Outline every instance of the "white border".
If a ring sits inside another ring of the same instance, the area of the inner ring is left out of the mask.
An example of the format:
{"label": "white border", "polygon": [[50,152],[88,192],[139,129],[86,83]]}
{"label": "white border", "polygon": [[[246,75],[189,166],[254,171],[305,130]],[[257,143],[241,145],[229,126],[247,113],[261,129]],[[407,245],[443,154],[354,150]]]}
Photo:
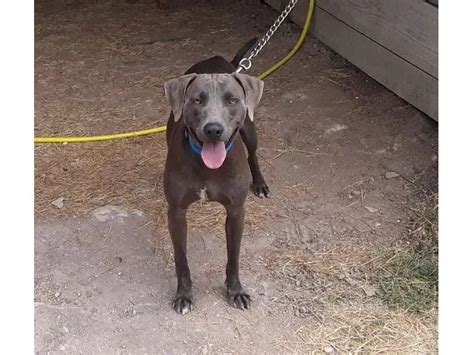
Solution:
{"label": "white border", "polygon": [[34,9],[33,1],[0,1],[0,125],[0,147],[1,161],[0,184],[0,242],[0,307],[1,337],[0,348],[2,353],[21,354],[32,354],[34,349],[33,308],[33,183],[33,117],[34,105],[33,101],[34,53]]}
{"label": "white border", "polygon": [[[470,2],[453,2],[441,0],[440,10],[440,172],[440,354],[464,353],[472,348],[473,295],[472,290],[474,250],[473,246],[474,230],[472,226],[473,217],[474,165],[474,74],[474,4]],[[1,136],[0,143],[1,164],[0,181],[0,227],[0,274],[1,290],[0,294],[2,337],[0,346],[3,353],[33,353],[33,142],[33,31],[33,1],[0,1],[0,111]]]}
{"label": "white border", "polygon": [[472,293],[474,248],[473,247],[474,229],[472,225],[474,218],[474,203],[473,199],[474,183],[473,167],[474,163],[473,149],[474,145],[474,44],[474,6],[472,2],[455,2],[447,0],[441,0],[439,9],[440,19],[440,44],[439,48],[440,58],[440,112],[439,117],[440,147],[440,273],[440,354],[467,353],[473,349],[472,340],[472,331],[474,294]]}

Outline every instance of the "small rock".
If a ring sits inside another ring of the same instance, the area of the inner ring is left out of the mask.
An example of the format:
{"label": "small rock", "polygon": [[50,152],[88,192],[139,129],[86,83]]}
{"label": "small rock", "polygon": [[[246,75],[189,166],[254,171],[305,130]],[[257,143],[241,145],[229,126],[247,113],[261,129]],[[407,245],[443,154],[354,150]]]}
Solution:
{"label": "small rock", "polygon": [[325,347],[324,347],[323,351],[325,352],[323,353],[331,354],[329,353],[334,353],[334,348],[330,345]]}
{"label": "small rock", "polygon": [[137,215],[136,216],[142,217],[144,216],[144,212],[140,210],[134,210],[130,213],[133,215]]}
{"label": "small rock", "polygon": [[347,126],[342,124],[336,123],[336,124],[329,128],[325,130],[325,134],[329,134],[334,133],[339,131],[348,129],[348,127]]}
{"label": "small rock", "polygon": [[391,179],[394,178],[401,176],[397,173],[392,171],[387,171],[385,174],[385,178],[387,179]]}
{"label": "small rock", "polygon": [[59,350],[64,351],[66,350],[66,347],[64,345],[60,345],[59,348]]}
{"label": "small rock", "polygon": [[64,206],[64,197],[60,197],[51,202],[51,204],[58,208],[58,209],[62,209]]}
{"label": "small rock", "polygon": [[377,212],[378,210],[379,209],[369,206],[364,206],[364,207],[368,212],[373,213]]}
{"label": "small rock", "polygon": [[356,196],[360,196],[361,195],[361,191],[360,190],[356,190],[351,193]]}
{"label": "small rock", "polygon": [[399,143],[394,143],[392,147],[393,152],[394,151],[397,151],[403,146]]}
{"label": "small rock", "polygon": [[124,218],[128,216],[128,214],[127,210],[118,206],[109,205],[105,205],[107,206],[100,207],[92,211],[92,214],[98,221],[103,222],[111,220],[117,220],[122,221],[123,219]]}
{"label": "small rock", "polygon": [[363,289],[365,293],[368,297],[372,297],[376,295],[376,290],[373,286],[367,285],[363,287]]}
{"label": "small rock", "polygon": [[59,298],[61,294],[60,293],[59,291],[55,293],[54,296],[55,298]]}

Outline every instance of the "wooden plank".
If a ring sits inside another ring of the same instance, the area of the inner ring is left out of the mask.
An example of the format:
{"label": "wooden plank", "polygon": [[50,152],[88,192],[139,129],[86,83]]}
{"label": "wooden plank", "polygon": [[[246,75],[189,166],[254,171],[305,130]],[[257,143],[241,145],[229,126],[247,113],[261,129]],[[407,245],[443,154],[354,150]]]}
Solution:
{"label": "wooden plank", "polygon": [[[320,40],[386,87],[434,119],[438,121],[438,94],[437,63],[436,59],[436,76],[419,68],[406,60],[396,53],[382,45],[320,8],[316,7],[315,13],[310,31]],[[290,16],[293,21],[300,25],[303,24],[307,8],[307,0],[300,0]],[[343,2],[347,0],[334,0]],[[318,3],[325,0],[317,0]]]}
{"label": "wooden plank", "polygon": [[[308,4],[308,0],[300,0],[294,8],[290,14],[290,19],[294,22],[299,25],[303,25],[306,16]],[[312,27],[310,31],[314,34],[313,28]],[[314,23],[314,17],[313,19],[313,25]]]}
{"label": "wooden plank", "polygon": [[322,9],[317,7],[313,29],[317,38],[337,52],[379,82],[410,103],[434,119],[438,121],[438,80],[434,77],[423,71],[361,33],[353,29],[346,24]]}
{"label": "wooden plank", "polygon": [[438,9],[424,0],[317,0],[317,6],[378,43],[433,76],[438,78]]}

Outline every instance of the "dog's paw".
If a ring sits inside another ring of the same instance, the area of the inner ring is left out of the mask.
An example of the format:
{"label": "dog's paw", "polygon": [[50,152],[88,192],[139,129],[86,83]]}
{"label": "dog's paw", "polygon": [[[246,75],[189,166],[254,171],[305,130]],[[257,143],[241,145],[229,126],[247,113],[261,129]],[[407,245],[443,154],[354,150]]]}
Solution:
{"label": "dog's paw", "polygon": [[243,291],[239,291],[235,292],[230,290],[228,290],[228,295],[229,301],[232,305],[241,310],[243,310],[250,309],[251,299],[250,295]]}
{"label": "dog's paw", "polygon": [[193,306],[192,298],[191,297],[181,296],[176,296],[174,300],[173,301],[173,307],[175,311],[179,314],[184,315],[190,311],[192,310]]}
{"label": "dog's paw", "polygon": [[253,192],[257,197],[262,198],[264,197],[269,198],[271,195],[269,188],[265,181],[264,182],[263,178],[261,182],[255,182],[252,184],[252,188]]}

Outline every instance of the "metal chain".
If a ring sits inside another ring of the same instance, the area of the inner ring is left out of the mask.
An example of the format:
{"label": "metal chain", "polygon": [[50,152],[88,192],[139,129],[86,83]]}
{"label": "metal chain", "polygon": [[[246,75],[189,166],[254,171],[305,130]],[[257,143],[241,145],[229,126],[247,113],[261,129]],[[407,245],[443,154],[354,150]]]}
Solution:
{"label": "metal chain", "polygon": [[248,57],[244,57],[239,63],[239,66],[236,71],[239,72],[243,69],[248,70],[252,65],[251,59],[257,56],[260,52],[277,30],[285,19],[286,19],[292,10],[297,4],[298,0],[291,0],[269,29],[253,49]]}

